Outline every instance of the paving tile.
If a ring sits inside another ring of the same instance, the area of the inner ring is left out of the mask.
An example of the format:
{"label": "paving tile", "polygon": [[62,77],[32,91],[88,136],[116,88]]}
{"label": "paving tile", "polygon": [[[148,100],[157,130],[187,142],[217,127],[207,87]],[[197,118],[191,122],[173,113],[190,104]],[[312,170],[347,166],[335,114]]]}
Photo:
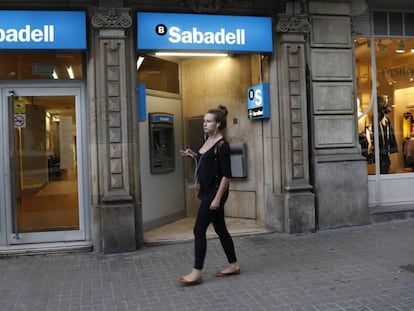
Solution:
{"label": "paving tile", "polygon": [[192,287],[184,287],[176,282],[176,278],[190,271],[193,261],[193,242],[160,244],[155,246],[146,246],[131,254],[105,255],[94,253],[72,253],[0,258],[0,310],[15,311],[66,311],[121,311],[125,310],[184,311],[216,310],[221,311],[256,311],[260,310],[285,311],[414,311],[414,251],[412,239],[414,235],[414,219],[396,222],[357,227],[319,231],[315,233],[292,235],[273,233],[233,237],[242,271],[240,275],[223,278],[214,278],[214,272],[227,264],[218,239],[209,239],[204,275],[204,284]]}

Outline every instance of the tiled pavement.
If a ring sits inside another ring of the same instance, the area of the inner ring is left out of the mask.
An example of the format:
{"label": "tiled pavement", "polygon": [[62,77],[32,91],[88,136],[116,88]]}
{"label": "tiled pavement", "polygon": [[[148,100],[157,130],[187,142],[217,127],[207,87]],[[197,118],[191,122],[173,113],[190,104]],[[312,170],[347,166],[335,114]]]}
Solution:
{"label": "tiled pavement", "polygon": [[147,246],[133,253],[118,255],[105,255],[93,253],[24,256],[0,259],[0,311],[26,310],[30,311],[97,310],[169,310],[235,310],[239,311],[276,310],[338,310],[357,311],[414,310],[414,220],[323,231],[309,234],[293,235],[275,233],[234,237],[242,272],[240,275],[223,278],[214,278],[214,272],[226,264],[224,255],[217,239],[209,240],[203,284],[192,287],[183,287],[174,280],[189,271],[193,260],[193,242]]}

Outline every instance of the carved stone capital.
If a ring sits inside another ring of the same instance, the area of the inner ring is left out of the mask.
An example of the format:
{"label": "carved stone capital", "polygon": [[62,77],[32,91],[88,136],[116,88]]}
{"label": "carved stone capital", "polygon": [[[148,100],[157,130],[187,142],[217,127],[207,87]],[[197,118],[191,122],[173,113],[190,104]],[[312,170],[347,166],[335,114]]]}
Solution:
{"label": "carved stone capital", "polygon": [[93,8],[92,11],[91,23],[93,27],[98,29],[107,28],[123,28],[125,29],[131,27],[132,23],[132,19],[130,15],[130,9],[126,8]]}
{"label": "carved stone capital", "polygon": [[278,18],[276,26],[276,30],[277,32],[286,33],[306,33],[310,32],[311,26],[310,21],[308,16],[304,15],[278,15]]}
{"label": "carved stone capital", "polygon": [[238,1],[239,0],[181,0],[182,6],[186,6],[196,13],[214,13],[216,12],[223,7],[226,7],[231,5],[235,5]]}

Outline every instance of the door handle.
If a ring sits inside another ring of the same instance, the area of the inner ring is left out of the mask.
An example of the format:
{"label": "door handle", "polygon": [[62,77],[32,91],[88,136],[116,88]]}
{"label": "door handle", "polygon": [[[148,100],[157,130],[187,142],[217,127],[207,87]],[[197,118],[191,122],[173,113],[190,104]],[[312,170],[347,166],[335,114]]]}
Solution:
{"label": "door handle", "polygon": [[12,234],[15,239],[19,239],[18,220],[18,196],[17,198],[18,190],[18,181],[17,158],[16,137],[16,133],[14,127],[14,106],[15,92],[11,90],[9,93],[8,100],[9,122],[9,153],[10,173],[11,203],[12,225]]}

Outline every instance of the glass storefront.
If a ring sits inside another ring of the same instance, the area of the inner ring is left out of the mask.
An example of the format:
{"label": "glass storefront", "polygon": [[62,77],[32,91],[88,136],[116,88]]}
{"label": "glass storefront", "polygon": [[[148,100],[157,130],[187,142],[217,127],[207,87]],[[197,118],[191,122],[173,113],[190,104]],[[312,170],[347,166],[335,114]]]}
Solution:
{"label": "glass storefront", "polygon": [[6,229],[6,244],[18,244],[70,240],[82,240],[85,236],[84,207],[83,200],[81,167],[83,162],[79,156],[82,148],[80,143],[82,128],[80,121],[85,109],[78,81],[84,79],[84,53],[71,51],[17,52],[1,51],[0,56],[1,105],[2,119],[0,123],[6,148],[5,156],[2,162],[8,177],[0,181],[9,190],[1,199],[0,215],[6,219],[2,227]]}
{"label": "glass storefront", "polygon": [[[24,96],[13,99],[14,110],[13,114],[14,124],[10,124],[10,154],[14,155],[11,159],[15,165],[11,167],[11,175],[15,176],[16,195],[15,224],[15,231],[20,233],[65,230],[79,230],[78,189],[76,146],[76,135],[75,96]],[[16,123],[16,118],[23,115],[23,110],[26,121],[21,127]]]}
{"label": "glass storefront", "polygon": [[357,38],[355,42],[356,74],[358,110],[359,115],[358,124],[358,130],[362,153],[367,159],[369,175],[375,175],[379,169],[379,175],[406,173],[412,173],[414,168],[414,39],[385,38],[368,38]]}

